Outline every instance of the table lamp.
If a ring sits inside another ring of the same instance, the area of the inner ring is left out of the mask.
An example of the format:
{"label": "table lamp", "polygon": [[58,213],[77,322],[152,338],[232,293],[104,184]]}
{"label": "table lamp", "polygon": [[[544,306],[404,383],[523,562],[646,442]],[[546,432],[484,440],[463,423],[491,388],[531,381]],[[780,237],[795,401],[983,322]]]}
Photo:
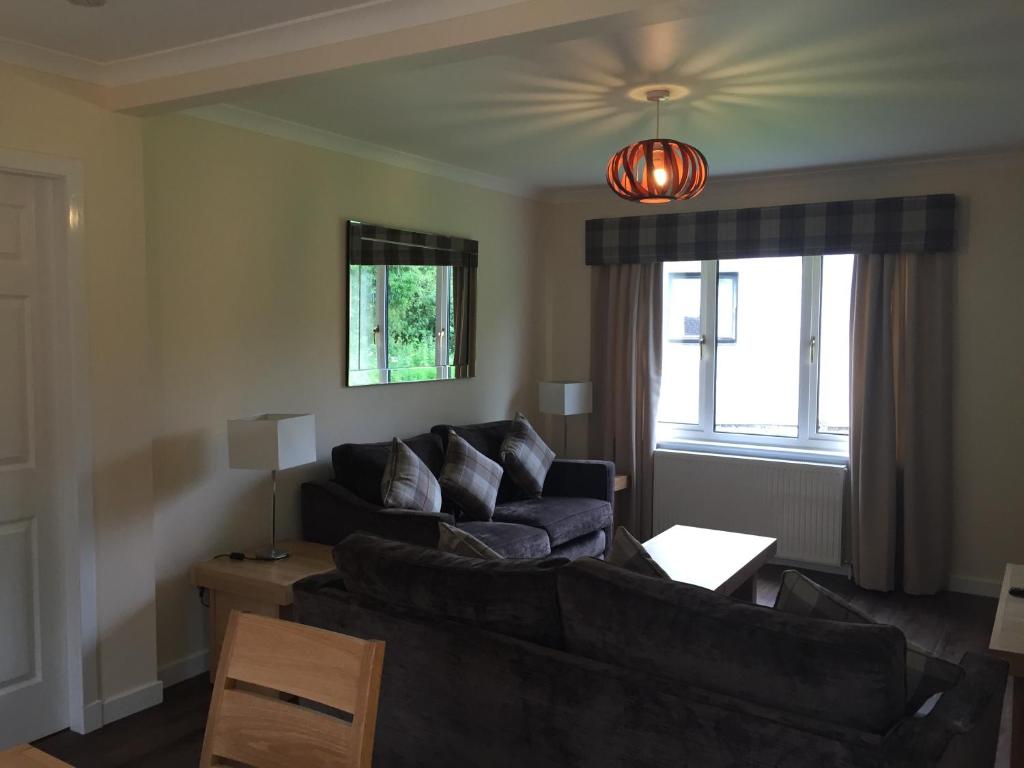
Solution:
{"label": "table lamp", "polygon": [[251,559],[266,560],[279,560],[288,557],[288,553],[276,548],[276,476],[278,471],[315,462],[316,458],[315,423],[313,414],[264,414],[250,418],[228,420],[229,467],[234,468],[270,470],[272,482],[272,528],[270,549],[255,554]]}
{"label": "table lamp", "polygon": [[539,386],[540,411],[545,414],[562,415],[564,424],[563,429],[563,459],[567,452],[567,441],[568,417],[572,415],[590,414],[592,410],[592,382],[560,381],[551,382],[541,382]]}

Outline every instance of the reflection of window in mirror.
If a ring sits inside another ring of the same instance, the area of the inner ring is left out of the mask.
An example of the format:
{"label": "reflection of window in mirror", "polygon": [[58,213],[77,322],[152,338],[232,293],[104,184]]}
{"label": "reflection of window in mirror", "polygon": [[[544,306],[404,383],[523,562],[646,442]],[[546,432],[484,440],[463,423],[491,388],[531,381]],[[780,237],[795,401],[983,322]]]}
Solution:
{"label": "reflection of window in mirror", "polygon": [[451,366],[455,365],[453,278],[455,268],[448,266],[397,265],[350,265],[349,371],[358,374],[359,383],[405,382],[444,379],[452,376]]}

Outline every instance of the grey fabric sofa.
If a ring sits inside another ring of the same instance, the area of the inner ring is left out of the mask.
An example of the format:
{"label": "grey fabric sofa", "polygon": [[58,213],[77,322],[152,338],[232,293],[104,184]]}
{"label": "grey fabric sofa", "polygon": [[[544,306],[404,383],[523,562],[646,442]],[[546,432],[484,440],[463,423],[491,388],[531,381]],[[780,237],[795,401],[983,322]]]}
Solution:
{"label": "grey fabric sofa", "polygon": [[925,717],[904,710],[905,639],[896,627],[810,619],[736,601],[699,588],[640,576],[596,560],[482,561],[364,535],[353,535],[334,548],[338,571],[300,581],[295,588],[297,618],[304,623],[387,642],[373,763],[380,768],[485,766],[495,768],[590,766],[840,768],[979,767],[993,765],[1007,666],[989,657],[966,653],[960,663],[963,674]]}
{"label": "grey fabric sofa", "polygon": [[[444,506],[441,519],[468,531],[506,558],[515,558],[604,556],[610,547],[613,521],[614,465],[608,462],[556,460],[548,473],[541,498],[527,500],[507,476],[502,480],[492,521],[458,520],[458,510]],[[335,479],[303,484],[301,491],[301,511],[303,539],[333,545],[354,532],[362,531],[409,543],[437,546],[439,517],[414,510],[383,509],[380,486],[391,441],[367,444],[342,444],[332,450]],[[431,432],[404,440],[437,477],[443,464],[448,430],[453,429],[487,457],[497,461],[499,449],[511,422],[501,421],[463,426],[436,425]]]}

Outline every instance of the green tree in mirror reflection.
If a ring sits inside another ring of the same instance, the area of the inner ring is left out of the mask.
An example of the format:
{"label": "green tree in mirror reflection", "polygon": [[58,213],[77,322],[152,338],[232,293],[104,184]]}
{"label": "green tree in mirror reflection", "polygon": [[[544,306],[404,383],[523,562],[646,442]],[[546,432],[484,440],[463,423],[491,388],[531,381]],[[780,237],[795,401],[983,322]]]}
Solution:
{"label": "green tree in mirror reflection", "polygon": [[435,332],[437,301],[437,266],[402,266],[394,265],[387,268],[388,292],[388,366],[392,371],[392,381],[413,381],[435,379],[437,375],[435,364],[436,355]]}

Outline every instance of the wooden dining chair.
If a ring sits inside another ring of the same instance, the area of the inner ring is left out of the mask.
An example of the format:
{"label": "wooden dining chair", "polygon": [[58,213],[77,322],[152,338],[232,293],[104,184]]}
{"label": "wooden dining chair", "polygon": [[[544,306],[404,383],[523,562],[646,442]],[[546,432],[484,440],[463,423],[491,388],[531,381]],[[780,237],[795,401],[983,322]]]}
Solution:
{"label": "wooden dining chair", "polygon": [[[365,768],[371,764],[385,642],[367,640],[236,610],[230,616],[218,666],[201,757],[201,767],[240,764],[254,768]],[[319,705],[316,709],[286,700],[281,696],[296,697]]]}

